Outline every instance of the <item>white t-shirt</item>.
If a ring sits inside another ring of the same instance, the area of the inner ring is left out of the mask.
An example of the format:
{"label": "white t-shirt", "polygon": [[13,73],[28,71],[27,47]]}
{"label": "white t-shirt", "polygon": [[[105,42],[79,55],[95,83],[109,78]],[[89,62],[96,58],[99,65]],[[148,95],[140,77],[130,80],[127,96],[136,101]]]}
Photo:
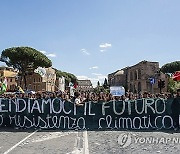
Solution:
{"label": "white t-shirt", "polygon": [[75,101],[76,106],[77,105],[81,104],[81,102],[80,98],[76,98]]}

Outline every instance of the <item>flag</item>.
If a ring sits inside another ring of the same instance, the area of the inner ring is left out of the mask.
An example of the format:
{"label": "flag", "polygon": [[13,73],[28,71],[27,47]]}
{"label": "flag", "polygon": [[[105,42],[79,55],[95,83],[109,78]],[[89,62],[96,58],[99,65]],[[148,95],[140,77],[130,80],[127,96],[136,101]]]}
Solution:
{"label": "flag", "polygon": [[46,69],[41,67],[38,67],[38,68],[34,70],[34,72],[39,74],[40,76],[44,77],[46,74]]}
{"label": "flag", "polygon": [[2,94],[6,92],[7,90],[7,78],[5,76],[3,83],[1,83],[0,92],[0,94]]}
{"label": "flag", "polygon": [[177,71],[173,74],[172,79],[176,81],[180,81],[180,71]]}
{"label": "flag", "polygon": [[23,89],[19,86],[18,87],[18,91],[22,93],[25,93]]}
{"label": "flag", "polygon": [[73,87],[73,83],[71,82],[69,82],[69,87]]}
{"label": "flag", "polygon": [[5,77],[3,82],[7,90],[7,78]]}
{"label": "flag", "polygon": [[149,78],[151,84],[155,84],[155,78]]}
{"label": "flag", "polygon": [[76,81],[74,84],[74,88],[76,89],[78,85]]}

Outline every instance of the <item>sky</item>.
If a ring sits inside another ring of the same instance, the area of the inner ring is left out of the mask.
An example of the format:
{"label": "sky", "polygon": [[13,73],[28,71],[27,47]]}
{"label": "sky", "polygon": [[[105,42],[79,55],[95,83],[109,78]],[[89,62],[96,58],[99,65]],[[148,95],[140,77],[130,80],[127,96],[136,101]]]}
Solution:
{"label": "sky", "polygon": [[0,52],[9,47],[24,46],[32,47],[46,54],[52,61],[54,67],[60,70],[75,74],[80,79],[90,79],[95,86],[99,80],[102,84],[104,79],[108,74],[125,67],[134,65],[143,60],[160,62],[160,66],[170,62],[180,60],[180,0],[85,0],[25,0],[2,0],[0,6]]}

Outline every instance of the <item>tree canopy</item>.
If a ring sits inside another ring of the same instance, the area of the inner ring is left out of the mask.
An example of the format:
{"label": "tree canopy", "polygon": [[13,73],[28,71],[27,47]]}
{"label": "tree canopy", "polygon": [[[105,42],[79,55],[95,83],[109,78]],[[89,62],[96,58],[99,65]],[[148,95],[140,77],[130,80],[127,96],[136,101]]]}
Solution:
{"label": "tree canopy", "polygon": [[54,68],[56,72],[56,77],[59,78],[63,76],[64,78],[65,76],[66,86],[69,82],[76,83],[77,81],[77,79],[75,75],[67,72],[63,72],[60,70],[58,70]]}
{"label": "tree canopy", "polygon": [[8,65],[6,66],[11,66],[15,69],[19,70],[20,77],[21,76],[23,76],[25,81],[25,88],[26,86],[26,80],[25,76],[30,72],[32,72],[37,68],[40,66],[41,67],[51,67],[52,65],[52,63],[50,59],[48,59],[48,57],[39,51],[30,47],[14,47],[10,48],[3,50],[1,56],[0,61],[4,62]]}
{"label": "tree canopy", "polygon": [[105,78],[103,86],[106,90],[108,87],[108,82],[106,78]]}
{"label": "tree canopy", "polygon": [[180,87],[180,82],[177,82],[172,79],[173,78],[169,78],[168,81],[168,91],[171,93],[176,93],[177,89],[179,89]]}
{"label": "tree canopy", "polygon": [[175,62],[168,63],[162,66],[160,70],[164,73],[173,73],[177,71],[180,71],[180,61],[173,61]]}
{"label": "tree canopy", "polygon": [[100,86],[100,82],[98,80],[97,85],[98,88]]}
{"label": "tree canopy", "polygon": [[1,57],[1,61],[6,63],[8,65],[6,66],[11,66],[18,70],[22,72],[22,73],[31,68],[33,70],[39,67],[48,67],[52,66],[52,64],[51,60],[47,58],[48,57],[39,51],[30,47],[11,47],[13,48],[9,48],[2,51]]}

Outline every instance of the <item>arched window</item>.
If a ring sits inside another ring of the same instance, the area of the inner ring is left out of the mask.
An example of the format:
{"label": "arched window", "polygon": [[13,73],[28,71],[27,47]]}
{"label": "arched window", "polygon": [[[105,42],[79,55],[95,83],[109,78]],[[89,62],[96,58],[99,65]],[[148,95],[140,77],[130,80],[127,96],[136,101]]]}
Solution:
{"label": "arched window", "polygon": [[141,79],[141,70],[139,68],[138,73],[138,79]]}
{"label": "arched window", "polygon": [[134,85],[130,84],[130,92],[133,92],[133,86]]}
{"label": "arched window", "polygon": [[141,92],[141,82],[138,82],[138,92]]}
{"label": "arched window", "polygon": [[130,80],[133,80],[133,74],[134,73],[130,72]]}
{"label": "arched window", "polygon": [[138,79],[137,76],[137,71],[135,69],[134,75],[134,79],[137,80]]}
{"label": "arched window", "polygon": [[134,90],[133,93],[137,93],[137,89],[135,84],[134,86]]}

